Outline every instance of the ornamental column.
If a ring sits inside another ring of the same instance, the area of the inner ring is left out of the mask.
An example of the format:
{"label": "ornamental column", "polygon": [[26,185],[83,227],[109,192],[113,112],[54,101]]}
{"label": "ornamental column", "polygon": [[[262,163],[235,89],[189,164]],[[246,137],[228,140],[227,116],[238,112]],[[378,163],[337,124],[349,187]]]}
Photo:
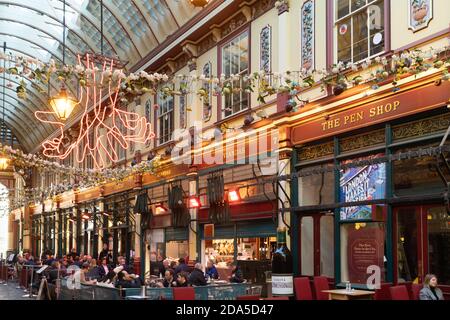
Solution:
{"label": "ornamental column", "polygon": [[[292,148],[290,140],[290,132],[289,128],[284,127],[279,129],[279,163],[278,176],[285,176],[291,174],[291,161],[293,148]],[[288,196],[290,197],[291,191],[291,187],[290,182],[285,179],[280,181],[280,188],[278,188],[278,195],[279,201],[278,206],[279,210],[278,219],[278,227],[291,227],[291,213],[287,211],[291,206]],[[292,249],[291,242],[291,234],[287,234],[287,246]],[[282,210],[286,210],[283,212]]]}

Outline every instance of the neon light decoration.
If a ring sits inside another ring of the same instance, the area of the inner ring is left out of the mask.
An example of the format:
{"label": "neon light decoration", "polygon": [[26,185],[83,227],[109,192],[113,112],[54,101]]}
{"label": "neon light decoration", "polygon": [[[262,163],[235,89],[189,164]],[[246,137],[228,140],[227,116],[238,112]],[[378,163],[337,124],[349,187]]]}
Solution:
{"label": "neon light decoration", "polygon": [[[151,124],[143,117],[136,113],[118,109],[117,102],[122,82],[121,76],[115,83],[104,77],[111,77],[114,73],[114,60],[105,59],[103,63],[102,72],[96,73],[97,69],[93,60],[87,53],[86,58],[86,86],[80,86],[80,97],[77,104],[84,104],[84,111],[80,123],[79,136],[66,147],[63,143],[71,139],[64,132],[64,123],[59,121],[51,120],[51,116],[57,116],[55,112],[47,111],[35,111],[35,117],[42,122],[59,126],[60,135],[52,140],[47,140],[42,143],[44,156],[64,160],[73,152],[78,163],[83,162],[87,157],[91,157],[95,168],[105,168],[107,156],[113,163],[119,160],[118,154],[113,146],[117,145],[127,151],[131,142],[144,144],[156,136],[151,129]],[[108,95],[107,102],[102,104],[102,98],[106,90]],[[91,105],[95,106],[89,113],[88,110]],[[83,65],[78,55],[79,66]]]}

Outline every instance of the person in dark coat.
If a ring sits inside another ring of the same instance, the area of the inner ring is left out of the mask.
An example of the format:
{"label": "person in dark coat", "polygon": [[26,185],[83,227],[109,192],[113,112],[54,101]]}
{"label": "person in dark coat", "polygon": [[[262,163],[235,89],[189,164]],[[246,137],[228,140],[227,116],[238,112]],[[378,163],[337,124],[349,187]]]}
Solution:
{"label": "person in dark coat", "polygon": [[116,284],[116,287],[129,288],[140,288],[143,284],[141,280],[138,276],[131,275],[126,272],[127,271],[122,271],[118,273],[118,280]]}
{"label": "person in dark coat", "polygon": [[187,287],[189,286],[188,277],[188,273],[186,272],[180,272],[177,276],[177,280],[175,284],[176,287]]}
{"label": "person in dark coat", "polygon": [[130,265],[126,264],[126,260],[123,256],[119,256],[118,259],[118,263],[116,267],[122,266],[123,268],[122,270],[127,272],[129,274],[134,274],[134,268]]}
{"label": "person in dark coat", "polygon": [[101,280],[102,279],[103,279],[108,275],[111,270],[111,268],[108,264],[108,260],[106,256],[104,257],[103,257],[101,261],[101,265],[99,266],[98,267],[98,272]]}
{"label": "person in dark coat", "polygon": [[424,285],[422,289],[420,290],[419,297],[420,300],[444,300],[444,296],[443,295],[442,290],[437,287],[437,278],[435,275],[431,274],[427,274],[425,277],[424,281]]}
{"label": "person in dark coat", "polygon": [[111,253],[109,252],[108,243],[104,243],[103,245],[103,249],[102,250],[99,254],[98,260],[101,261],[105,256],[108,259],[107,264],[109,264],[113,263],[113,259]]}
{"label": "person in dark coat", "polygon": [[243,274],[238,265],[235,265],[233,268],[231,277],[230,278],[230,282],[235,283],[240,283],[244,282],[244,279]]}
{"label": "person in dark coat", "polygon": [[196,263],[194,269],[189,276],[189,283],[193,286],[203,286],[207,285],[207,283],[205,277],[205,276],[202,270],[202,266],[200,263]]}
{"label": "person in dark coat", "polygon": [[181,272],[189,272],[189,268],[187,264],[186,263],[184,258],[180,258],[179,260],[179,264],[178,265],[174,271],[175,276],[176,276]]}
{"label": "person in dark coat", "polygon": [[173,287],[174,285],[175,280],[174,277],[174,271],[172,269],[168,269],[165,273],[163,282],[163,286],[167,288],[168,287]]}

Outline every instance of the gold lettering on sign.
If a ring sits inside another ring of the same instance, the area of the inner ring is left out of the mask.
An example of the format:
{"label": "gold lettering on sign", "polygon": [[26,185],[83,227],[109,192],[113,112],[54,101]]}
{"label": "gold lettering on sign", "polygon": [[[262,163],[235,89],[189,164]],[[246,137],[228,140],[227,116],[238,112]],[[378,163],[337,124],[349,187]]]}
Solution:
{"label": "gold lettering on sign", "polygon": [[392,103],[388,103],[384,105],[380,105],[376,107],[371,108],[369,111],[369,115],[371,118],[395,111],[396,111],[400,103],[399,101],[395,101]]}
{"label": "gold lettering on sign", "polygon": [[364,113],[365,112],[361,111],[360,112],[345,116],[344,119],[344,126],[345,124],[354,123],[363,120],[363,117]]}
{"label": "gold lettering on sign", "polygon": [[335,118],[337,119],[327,121],[323,123],[322,124],[323,131],[339,127],[340,125],[340,120],[339,118]]}

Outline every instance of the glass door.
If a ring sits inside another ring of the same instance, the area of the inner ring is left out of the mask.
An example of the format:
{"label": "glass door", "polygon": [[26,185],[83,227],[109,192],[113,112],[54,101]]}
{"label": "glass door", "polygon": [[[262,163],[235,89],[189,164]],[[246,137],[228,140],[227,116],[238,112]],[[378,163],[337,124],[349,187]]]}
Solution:
{"label": "glass door", "polygon": [[300,272],[302,276],[325,276],[329,278],[334,278],[334,215],[318,214],[313,214],[311,215],[305,215],[301,216],[300,221]]}

